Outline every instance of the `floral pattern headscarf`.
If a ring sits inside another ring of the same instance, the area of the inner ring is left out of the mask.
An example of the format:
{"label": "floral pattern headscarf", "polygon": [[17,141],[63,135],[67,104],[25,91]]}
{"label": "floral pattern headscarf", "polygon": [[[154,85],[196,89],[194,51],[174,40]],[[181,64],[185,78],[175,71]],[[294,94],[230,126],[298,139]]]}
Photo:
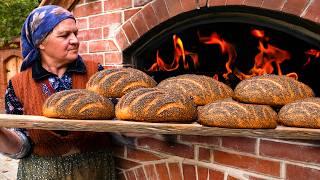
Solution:
{"label": "floral pattern headscarf", "polygon": [[71,13],[65,9],[59,6],[51,5],[46,6],[38,7],[31,12],[25,21],[22,28],[21,33],[21,37],[22,55],[24,59],[21,67],[21,71],[25,70],[32,65],[35,60],[39,59],[39,53],[38,46],[55,27],[62,21],[69,18],[75,19]]}

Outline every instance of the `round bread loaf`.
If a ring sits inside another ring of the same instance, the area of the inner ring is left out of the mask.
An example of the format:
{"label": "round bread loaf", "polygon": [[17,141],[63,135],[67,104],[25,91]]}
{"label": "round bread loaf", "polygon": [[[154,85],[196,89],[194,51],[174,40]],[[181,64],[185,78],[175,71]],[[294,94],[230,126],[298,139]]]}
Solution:
{"label": "round bread loaf", "polygon": [[190,96],[193,100],[196,105],[205,105],[214,101],[231,97],[233,96],[233,90],[228,86],[214,79],[207,76],[202,75],[188,74],[184,74],[186,75],[181,75],[174,77],[169,78],[162,81],[158,84],[157,88],[159,88],[186,94]]}
{"label": "round bread loaf", "polygon": [[276,121],[277,117],[277,113],[269,106],[265,105],[260,105],[248,104],[240,103],[229,98],[230,99],[220,100],[213,103],[198,107],[198,122],[203,125],[208,126],[228,128],[274,128],[277,126]]}
{"label": "round bread loaf", "polygon": [[43,106],[43,115],[47,117],[53,118],[76,119],[112,119],[114,116],[114,105],[109,99],[102,96],[93,92],[83,89],[74,89],[72,90],[67,90],[55,93],[50,96],[45,102]]}
{"label": "round bread loaf", "polygon": [[308,98],[300,100],[299,100],[292,103],[286,105],[281,108],[278,114],[278,123],[286,126],[298,127],[309,128],[320,128],[320,98]]}
{"label": "round bread loaf", "polygon": [[241,81],[236,87],[234,91],[234,99],[235,99],[241,102],[257,104],[261,104],[275,106],[282,106],[286,104],[290,103],[296,100],[303,99],[309,97],[313,97],[314,93],[310,87],[292,78],[285,76],[281,76],[269,74],[270,75],[266,75],[258,76],[248,79]]}
{"label": "round bread loaf", "polygon": [[128,93],[121,98],[120,99],[115,108],[115,112],[117,119],[150,122],[190,122],[196,120],[197,113],[196,106],[193,102],[191,98],[185,95],[176,93],[170,93],[162,89],[152,88],[141,88]]}
{"label": "round bread loaf", "polygon": [[155,87],[157,85],[156,81],[145,73],[139,70],[131,68],[120,68],[118,69],[113,69],[105,70],[98,72],[92,76],[89,80],[87,84],[86,89],[100,94],[106,97],[111,98],[120,98],[125,94],[133,90],[141,88]]}

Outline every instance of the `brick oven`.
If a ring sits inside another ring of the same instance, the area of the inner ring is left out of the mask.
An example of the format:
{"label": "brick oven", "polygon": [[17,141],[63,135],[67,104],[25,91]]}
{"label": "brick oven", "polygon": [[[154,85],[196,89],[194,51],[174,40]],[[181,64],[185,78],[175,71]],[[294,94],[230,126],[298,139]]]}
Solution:
{"label": "brick oven", "polygon": [[[77,19],[77,24],[79,29],[80,51],[83,58],[99,62],[107,68],[115,68],[123,66],[130,66],[144,71],[159,81],[168,77],[186,73],[204,74],[217,79],[233,87],[244,78],[265,73],[284,74],[297,78],[312,87],[318,96],[320,95],[320,84],[318,79],[320,66],[320,0],[101,0],[55,1],[45,0],[42,4],[57,3],[72,10]],[[310,136],[281,139],[273,139],[259,135],[250,137],[243,131],[245,136],[165,135],[156,134],[133,138],[117,136],[113,149],[117,165],[118,179],[129,180],[152,179],[157,180],[168,179],[213,180],[246,179],[254,180],[263,179],[320,179],[320,141],[306,138]],[[20,56],[17,49],[13,54]],[[7,82],[3,81],[2,86]]]}
{"label": "brick oven", "polygon": [[[158,80],[175,75],[185,73],[205,74],[219,79],[232,86],[241,80],[241,77],[255,75],[250,70],[255,66],[257,54],[263,50],[268,53],[266,58],[271,61],[264,71],[279,74],[289,74],[301,80],[313,87],[319,97],[319,81],[314,76],[319,76],[320,22],[320,0],[152,0],[106,0],[80,0],[72,10],[77,18],[81,43],[80,51],[83,57],[100,62],[109,68],[120,66],[132,66],[148,73]],[[156,135],[148,137],[130,138],[114,147],[119,179],[250,179],[320,179],[320,141],[308,140],[285,140],[268,138],[178,135]],[[295,57],[289,62],[284,60],[288,56]],[[221,51],[226,47],[226,52]],[[267,49],[273,46],[273,50]]]}

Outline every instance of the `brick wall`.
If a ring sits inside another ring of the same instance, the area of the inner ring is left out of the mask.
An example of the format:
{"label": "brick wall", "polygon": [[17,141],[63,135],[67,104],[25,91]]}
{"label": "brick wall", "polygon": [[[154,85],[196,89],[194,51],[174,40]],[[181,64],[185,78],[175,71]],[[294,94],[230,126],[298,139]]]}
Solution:
{"label": "brick wall", "polygon": [[[128,145],[120,144],[114,147],[119,179],[141,180],[146,179],[188,179],[192,180],[221,179],[249,179],[253,180],[260,179],[320,179],[320,141],[288,141],[258,138],[224,137],[189,136],[167,136],[155,135],[150,137],[127,139]],[[74,9],[74,13],[78,20],[79,32],[79,37],[81,41],[81,53],[85,58],[95,60],[105,64],[122,64],[122,51],[129,46],[150,29],[174,16],[184,12],[207,6],[241,5],[258,7],[286,12],[316,22],[320,23],[320,0],[233,0],[124,0],[81,0]]]}

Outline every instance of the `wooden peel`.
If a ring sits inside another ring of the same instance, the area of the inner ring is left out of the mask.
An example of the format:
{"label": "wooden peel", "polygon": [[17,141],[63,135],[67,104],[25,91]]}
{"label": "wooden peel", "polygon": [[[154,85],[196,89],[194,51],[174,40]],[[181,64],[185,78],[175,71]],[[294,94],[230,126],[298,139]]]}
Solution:
{"label": "wooden peel", "polygon": [[247,137],[265,138],[286,139],[297,139],[320,140],[320,129],[296,128],[279,126],[275,129],[234,129],[211,127],[206,127],[197,123],[189,124],[153,123],[112,120],[87,120],[59,119],[47,118],[42,116],[20,115],[16,115],[0,114],[0,127],[36,129],[55,130],[82,131],[107,132],[121,132],[142,133],[165,134],[199,135],[206,136],[224,136]]}

